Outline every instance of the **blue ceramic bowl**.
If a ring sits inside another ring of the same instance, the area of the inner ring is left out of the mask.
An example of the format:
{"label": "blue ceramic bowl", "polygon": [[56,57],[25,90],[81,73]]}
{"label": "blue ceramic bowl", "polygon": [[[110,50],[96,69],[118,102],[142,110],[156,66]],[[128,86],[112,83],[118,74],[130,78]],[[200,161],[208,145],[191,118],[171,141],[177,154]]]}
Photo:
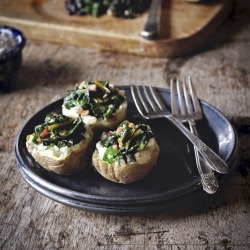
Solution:
{"label": "blue ceramic bowl", "polygon": [[6,26],[0,26],[0,89],[3,90],[8,90],[10,87],[11,83],[14,79],[15,78],[20,67],[22,62],[22,50],[26,42],[26,39],[22,32],[14,28]]}

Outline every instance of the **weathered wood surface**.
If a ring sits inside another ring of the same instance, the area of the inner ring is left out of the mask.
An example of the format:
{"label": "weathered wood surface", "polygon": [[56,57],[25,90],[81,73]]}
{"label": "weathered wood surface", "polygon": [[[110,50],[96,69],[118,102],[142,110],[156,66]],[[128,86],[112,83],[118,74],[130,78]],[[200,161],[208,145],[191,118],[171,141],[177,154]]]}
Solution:
{"label": "weathered wood surface", "polygon": [[[249,132],[250,124],[250,77],[249,73],[250,65],[249,51],[250,47],[250,5],[245,1],[238,1],[234,14],[208,42],[200,53],[184,58],[173,59],[136,57],[136,56],[103,52],[87,48],[28,41],[23,53],[23,65],[13,89],[8,93],[0,93],[0,249],[188,249],[250,249],[250,186],[249,166],[250,158],[250,136]],[[216,195],[210,196],[206,195],[204,199],[191,203],[186,206],[155,214],[122,216],[87,212],[68,207],[44,197],[26,184],[17,170],[13,148],[15,138],[22,125],[33,113],[64,94],[74,83],[83,79],[108,79],[112,82],[120,85],[139,84],[149,82],[156,86],[168,87],[169,77],[174,74],[181,76],[192,75],[199,96],[221,110],[234,124],[240,133],[239,142],[239,156],[242,161],[220,189]]]}
{"label": "weathered wood surface", "polygon": [[97,48],[108,51],[113,51],[129,53],[140,55],[170,57],[187,54],[196,49],[216,30],[227,17],[231,11],[233,0],[217,0],[201,2],[197,4],[191,4],[183,0],[163,1],[162,8],[163,6],[159,38],[153,41],[149,41],[144,39],[140,36],[140,32],[145,24],[147,16],[147,12],[134,19],[119,19],[105,15],[98,18],[94,18],[90,16],[71,16],[67,15],[63,0],[2,0],[0,3],[0,23],[4,23],[21,29],[29,38],[74,45],[78,45]]}

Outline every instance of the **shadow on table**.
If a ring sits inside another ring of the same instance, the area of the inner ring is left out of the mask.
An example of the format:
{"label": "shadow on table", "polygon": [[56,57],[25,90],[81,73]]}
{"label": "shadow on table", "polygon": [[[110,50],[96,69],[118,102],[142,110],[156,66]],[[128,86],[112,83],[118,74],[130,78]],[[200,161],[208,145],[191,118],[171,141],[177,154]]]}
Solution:
{"label": "shadow on table", "polygon": [[82,73],[78,67],[75,67],[68,62],[58,64],[49,59],[39,63],[22,65],[18,74],[16,78],[11,82],[10,87],[8,91],[13,91],[21,89],[26,89],[32,87],[40,85],[41,87],[45,87],[51,84],[60,85],[57,87],[61,88],[62,85],[71,83],[73,84],[81,79],[81,75]]}
{"label": "shadow on table", "polygon": [[226,44],[232,43],[234,41],[238,34],[240,34],[244,29],[247,30],[246,27],[250,22],[250,18],[249,13],[250,9],[250,5],[249,1],[239,0],[240,1],[235,1],[235,3],[231,14],[228,18],[212,35],[207,41],[207,42],[203,44],[198,48],[190,54],[185,55],[187,56],[191,56],[189,55],[197,54],[215,49],[223,46]]}

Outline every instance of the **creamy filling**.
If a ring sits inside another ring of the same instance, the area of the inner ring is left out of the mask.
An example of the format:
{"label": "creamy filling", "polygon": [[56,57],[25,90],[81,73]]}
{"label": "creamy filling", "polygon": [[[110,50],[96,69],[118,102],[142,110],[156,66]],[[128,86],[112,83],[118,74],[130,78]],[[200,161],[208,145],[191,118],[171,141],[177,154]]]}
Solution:
{"label": "creamy filling", "polygon": [[60,148],[55,145],[52,147],[44,146],[42,143],[38,144],[34,144],[32,140],[33,140],[33,135],[30,135],[26,143],[29,147],[32,152],[37,151],[38,151],[41,156],[48,157],[50,158],[59,160],[64,159],[69,155],[72,150],[73,147],[66,147],[68,146],[60,147]]}
{"label": "creamy filling", "polygon": [[98,154],[99,154],[101,161],[103,159],[105,151],[107,150],[107,147],[102,146],[101,141],[100,141],[96,143],[96,149],[98,150]]}
{"label": "creamy filling", "polygon": [[[42,143],[38,144],[33,143],[33,140],[34,136],[32,135],[30,135],[27,140],[26,142],[27,148],[29,145],[29,149],[33,152],[39,152],[40,155],[46,157],[52,158],[53,159],[60,160],[65,159],[77,146],[78,148],[78,144],[74,145],[70,147],[66,146],[62,147],[59,147],[55,145],[52,147],[44,146]],[[90,139],[92,136],[92,132],[89,130],[87,130],[84,135],[84,136],[86,139],[86,141],[90,140]]]}

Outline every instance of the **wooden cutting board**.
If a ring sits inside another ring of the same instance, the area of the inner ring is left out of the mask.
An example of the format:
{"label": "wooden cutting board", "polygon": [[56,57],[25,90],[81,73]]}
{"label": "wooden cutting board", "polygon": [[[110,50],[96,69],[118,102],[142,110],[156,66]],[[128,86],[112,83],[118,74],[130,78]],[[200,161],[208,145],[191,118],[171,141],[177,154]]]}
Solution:
{"label": "wooden cutting board", "polygon": [[0,0],[0,25],[7,25],[15,27],[23,31],[27,38],[67,44],[94,47],[103,50],[141,55],[163,57],[175,57],[185,55],[195,50],[204,43],[207,39],[229,15],[232,9],[232,5],[233,0],[208,0],[204,2],[194,4],[185,2],[184,0],[163,0],[160,37],[152,41],[146,40],[139,35],[145,23],[148,14],[146,13],[134,19],[123,19],[112,17],[105,15],[98,18],[87,16],[69,16],[66,12],[63,0]]}

